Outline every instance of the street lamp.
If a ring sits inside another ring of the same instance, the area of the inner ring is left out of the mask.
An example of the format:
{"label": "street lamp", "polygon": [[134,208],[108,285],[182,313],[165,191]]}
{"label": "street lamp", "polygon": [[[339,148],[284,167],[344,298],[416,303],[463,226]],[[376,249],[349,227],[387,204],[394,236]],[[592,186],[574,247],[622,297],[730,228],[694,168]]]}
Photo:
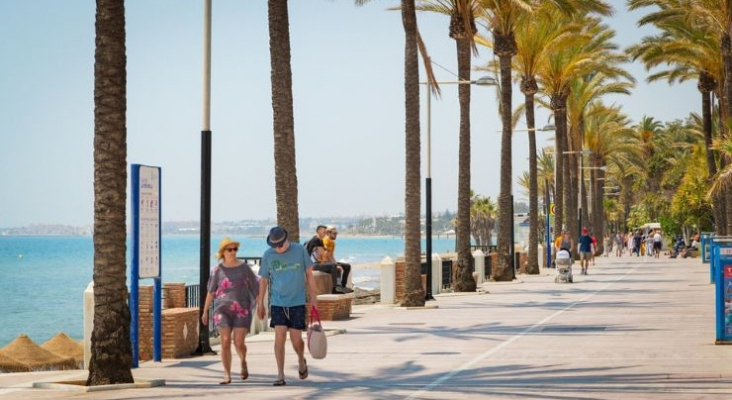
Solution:
{"label": "street lamp", "polygon": [[[434,300],[432,293],[432,195],[431,162],[431,88],[432,84],[429,80],[420,84],[425,84],[427,89],[427,167],[425,183],[425,195],[426,199],[425,203],[426,219],[426,257],[427,261],[426,286],[425,300]],[[497,81],[492,77],[486,75],[475,80],[440,81],[436,84],[467,84],[483,86],[493,86],[497,85]]]}

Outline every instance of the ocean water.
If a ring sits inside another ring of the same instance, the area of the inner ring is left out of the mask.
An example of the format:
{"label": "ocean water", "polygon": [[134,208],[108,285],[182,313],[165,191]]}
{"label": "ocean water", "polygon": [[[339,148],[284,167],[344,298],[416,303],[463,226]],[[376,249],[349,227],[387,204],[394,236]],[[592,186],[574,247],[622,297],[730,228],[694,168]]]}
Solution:
{"label": "ocean water", "polygon": [[[76,341],[83,338],[83,292],[92,279],[93,271],[93,245],[91,237],[12,237],[0,236],[0,292],[4,299],[0,314],[0,348],[5,346],[22,333],[27,334],[36,344],[41,344],[59,332],[64,332]],[[386,256],[395,259],[405,251],[403,238],[367,237],[346,237],[337,238],[336,257],[354,266],[352,272],[354,285],[366,289],[378,288],[380,268],[358,268],[366,264],[377,264]],[[170,236],[162,237],[162,282],[184,282],[189,285],[199,283],[199,254],[200,242],[197,236]],[[266,248],[265,238],[233,238],[242,242],[238,256],[261,256]],[[454,250],[454,237],[433,238],[433,251],[441,253]],[[211,248],[214,254],[222,236],[212,237]],[[152,279],[142,279],[139,285],[152,285]],[[217,261],[212,258],[210,264],[214,265]],[[132,257],[128,254],[128,266]]]}

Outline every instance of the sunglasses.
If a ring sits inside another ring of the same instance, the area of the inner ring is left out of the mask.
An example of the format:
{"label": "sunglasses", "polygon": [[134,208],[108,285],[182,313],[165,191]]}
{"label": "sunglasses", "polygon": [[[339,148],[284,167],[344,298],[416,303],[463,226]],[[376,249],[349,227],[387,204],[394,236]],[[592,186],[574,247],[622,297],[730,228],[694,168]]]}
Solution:
{"label": "sunglasses", "polygon": [[229,247],[231,248],[226,248],[225,251],[230,252],[236,252],[238,251],[238,247]]}

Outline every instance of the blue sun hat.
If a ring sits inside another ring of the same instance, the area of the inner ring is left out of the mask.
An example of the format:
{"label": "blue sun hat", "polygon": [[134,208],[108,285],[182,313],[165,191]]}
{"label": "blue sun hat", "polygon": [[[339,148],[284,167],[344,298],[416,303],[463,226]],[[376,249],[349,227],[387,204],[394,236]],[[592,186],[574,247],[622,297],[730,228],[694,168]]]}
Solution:
{"label": "blue sun hat", "polygon": [[283,245],[287,241],[288,237],[288,232],[283,228],[279,226],[276,226],[271,229],[267,238],[267,244],[273,248],[277,248]]}

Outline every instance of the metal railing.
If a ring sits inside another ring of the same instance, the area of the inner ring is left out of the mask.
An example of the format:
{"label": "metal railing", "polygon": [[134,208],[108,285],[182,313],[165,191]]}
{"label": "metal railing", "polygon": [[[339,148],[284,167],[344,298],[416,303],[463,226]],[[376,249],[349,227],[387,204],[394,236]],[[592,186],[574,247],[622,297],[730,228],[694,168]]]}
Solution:
{"label": "metal railing", "polygon": [[[200,287],[199,283],[194,285],[186,285],[186,290],[185,303],[186,307],[193,308],[199,308],[200,304]],[[209,337],[219,337],[218,333],[216,329],[213,329],[214,325],[213,320],[213,303],[209,309],[209,319],[208,323],[209,331]]]}

